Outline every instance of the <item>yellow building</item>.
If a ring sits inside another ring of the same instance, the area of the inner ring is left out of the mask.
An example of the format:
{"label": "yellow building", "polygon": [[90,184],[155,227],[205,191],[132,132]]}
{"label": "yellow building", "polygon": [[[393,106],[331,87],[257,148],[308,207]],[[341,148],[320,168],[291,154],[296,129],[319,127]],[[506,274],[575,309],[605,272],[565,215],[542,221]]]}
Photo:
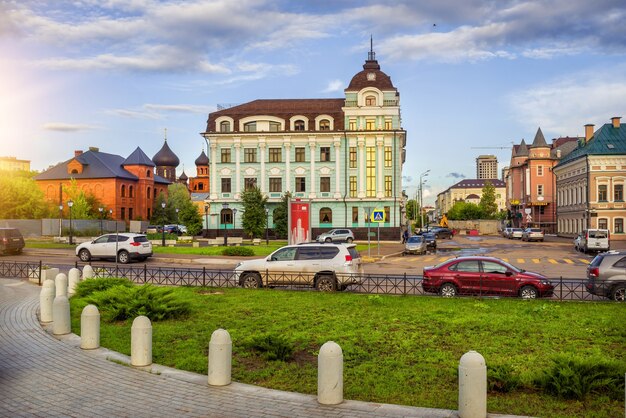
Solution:
{"label": "yellow building", "polygon": [[0,171],[30,171],[30,160],[20,160],[15,157],[0,157]]}
{"label": "yellow building", "polygon": [[465,201],[469,203],[479,203],[483,188],[487,182],[491,182],[495,189],[495,193],[496,197],[495,201],[499,212],[506,209],[506,189],[505,184],[502,180],[496,179],[465,179],[450,187],[446,190],[438,194],[436,203],[437,207],[437,213],[439,217],[448,212],[454,205],[457,201]]}

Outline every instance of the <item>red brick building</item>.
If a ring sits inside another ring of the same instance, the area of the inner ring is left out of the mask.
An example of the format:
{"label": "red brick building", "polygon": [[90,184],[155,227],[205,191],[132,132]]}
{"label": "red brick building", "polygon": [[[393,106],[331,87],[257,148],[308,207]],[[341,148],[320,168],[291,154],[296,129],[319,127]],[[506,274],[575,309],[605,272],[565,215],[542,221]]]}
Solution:
{"label": "red brick building", "polygon": [[[112,218],[118,220],[148,220],[152,217],[156,197],[161,193],[167,196],[167,186],[172,182],[154,173],[156,165],[139,147],[126,158],[118,155],[100,152],[98,148],[90,147],[88,151],[75,151],[74,157],[47,170],[35,177],[37,183],[44,193],[47,200],[57,205],[62,203],[66,208],[69,197],[62,190],[69,187],[73,178],[81,190],[96,197],[107,210],[113,209]],[[175,167],[160,165],[161,169],[167,172],[172,169],[175,174]]]}

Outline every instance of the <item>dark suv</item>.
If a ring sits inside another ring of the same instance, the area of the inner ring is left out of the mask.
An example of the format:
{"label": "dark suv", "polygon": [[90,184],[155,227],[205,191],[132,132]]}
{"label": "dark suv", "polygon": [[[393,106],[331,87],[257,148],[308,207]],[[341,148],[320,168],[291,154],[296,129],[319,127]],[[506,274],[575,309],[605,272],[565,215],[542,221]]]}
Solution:
{"label": "dark suv", "polygon": [[5,254],[12,253],[17,254],[21,253],[25,245],[21,232],[16,228],[0,228],[0,253]]}
{"label": "dark suv", "polygon": [[450,239],[454,236],[451,229],[443,227],[433,227],[428,231],[434,233],[437,239],[446,239],[444,238]]}
{"label": "dark suv", "polygon": [[588,292],[592,294],[605,297],[624,302],[626,299],[626,252],[608,251],[597,255],[592,261],[587,268],[587,281],[585,285]]}

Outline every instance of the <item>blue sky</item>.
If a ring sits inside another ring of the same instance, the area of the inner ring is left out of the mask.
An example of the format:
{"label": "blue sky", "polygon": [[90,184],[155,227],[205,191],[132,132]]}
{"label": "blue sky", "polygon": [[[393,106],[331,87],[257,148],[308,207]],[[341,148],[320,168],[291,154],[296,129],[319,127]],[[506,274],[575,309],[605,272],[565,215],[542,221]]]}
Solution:
{"label": "blue sky", "polygon": [[194,161],[205,145],[201,135],[208,115],[219,104],[238,104],[261,98],[340,98],[353,75],[362,69],[372,34],[378,61],[400,92],[403,127],[409,133],[403,187],[413,197],[420,173],[430,169],[424,191],[426,203],[432,203],[437,194],[463,178],[475,178],[475,158],[480,154],[496,154],[502,168],[510,160],[510,148],[477,149],[472,147],[507,147],[524,139],[531,142],[539,126],[548,140],[560,136],[582,136],[586,122],[600,126],[614,116],[626,116],[626,6],[622,0],[486,1],[477,0],[397,1],[338,0],[304,1],[229,0],[205,1],[100,0],[48,1],[0,0],[0,155],[28,159],[37,171],[70,158],[75,150],[95,146],[106,152],[128,156],[138,145],[151,157],[161,148],[166,127],[169,145],[180,158],[179,172],[195,175]]}

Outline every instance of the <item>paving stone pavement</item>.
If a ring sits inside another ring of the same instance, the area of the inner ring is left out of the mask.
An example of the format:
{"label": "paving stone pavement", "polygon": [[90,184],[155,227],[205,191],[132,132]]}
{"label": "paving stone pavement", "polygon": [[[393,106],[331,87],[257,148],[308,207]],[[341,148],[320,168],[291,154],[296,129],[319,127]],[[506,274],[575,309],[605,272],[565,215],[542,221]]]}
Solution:
{"label": "paving stone pavement", "polygon": [[[44,329],[37,319],[40,288],[25,281],[0,278],[0,417],[7,417],[220,417],[334,417],[349,418],[372,417],[457,417],[456,411],[348,401],[336,406],[319,405],[315,396],[273,390],[237,383],[222,387],[208,387],[206,376],[159,367],[148,367],[152,372],[126,366],[106,359],[116,357],[107,349],[83,350],[79,348],[79,337],[74,335],[54,337]],[[125,362],[122,355],[115,353],[120,362]]]}

